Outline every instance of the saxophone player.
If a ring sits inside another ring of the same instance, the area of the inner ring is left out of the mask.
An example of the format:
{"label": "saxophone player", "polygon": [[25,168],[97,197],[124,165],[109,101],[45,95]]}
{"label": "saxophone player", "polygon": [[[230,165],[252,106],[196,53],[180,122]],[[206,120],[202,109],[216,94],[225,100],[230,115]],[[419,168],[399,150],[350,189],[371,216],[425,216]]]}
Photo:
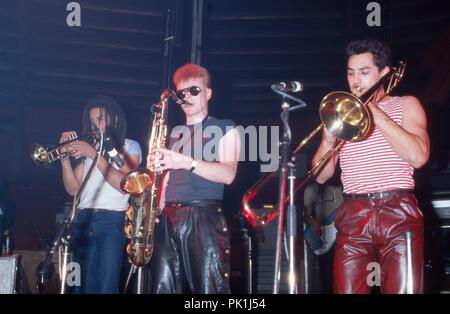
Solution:
{"label": "saxophone player", "polygon": [[[98,95],[89,99],[83,110],[83,132],[86,133],[99,128],[103,131],[104,138],[115,139],[123,165],[119,167],[109,158],[105,156],[99,156],[98,164],[88,181],[78,205],[79,212],[74,232],[74,261],[80,264],[81,276],[81,286],[75,287],[75,293],[118,293],[125,238],[124,233],[124,212],[127,207],[129,195],[122,192],[120,186],[120,181],[125,174],[138,167],[141,161],[141,149],[139,143],[126,138],[127,125],[124,113],[117,102],[109,96]],[[68,159],[62,160],[62,176],[65,189],[71,195],[75,194],[92,163],[97,153],[98,145],[92,145],[84,141],[78,140],[63,146],[64,150],[71,151],[75,158],[82,158],[80,163],[74,169]],[[63,132],[59,142],[64,143],[74,132]]]}
{"label": "saxophone player", "polygon": [[[222,207],[224,185],[232,183],[236,175],[240,150],[240,140],[233,121],[217,119],[208,115],[208,105],[212,95],[210,73],[204,68],[194,64],[186,64],[175,71],[173,80],[178,98],[184,101],[183,109],[186,120],[185,125],[176,127],[172,130],[169,142],[169,149],[153,149],[149,155],[149,162],[162,171],[168,170],[163,182],[160,200],[160,208],[163,208],[156,228],[155,239],[155,251],[151,261],[152,279],[152,293],[183,293],[186,286],[193,293],[209,294],[214,293],[230,293],[229,280],[230,246],[229,233]],[[208,153],[207,144],[211,136],[214,132],[217,145]]]}

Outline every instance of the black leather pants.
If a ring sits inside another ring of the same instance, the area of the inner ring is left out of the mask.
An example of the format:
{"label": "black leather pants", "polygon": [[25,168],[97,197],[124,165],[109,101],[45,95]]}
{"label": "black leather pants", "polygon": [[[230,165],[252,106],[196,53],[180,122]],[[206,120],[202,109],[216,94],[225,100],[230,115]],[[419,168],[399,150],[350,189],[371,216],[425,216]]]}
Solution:
{"label": "black leather pants", "polygon": [[155,250],[151,261],[152,281],[152,292],[161,294],[183,293],[186,286],[190,288],[191,293],[203,294],[230,293],[229,284],[230,244],[228,227],[220,206],[203,205],[185,206],[174,204],[168,204],[159,218],[155,236]]}

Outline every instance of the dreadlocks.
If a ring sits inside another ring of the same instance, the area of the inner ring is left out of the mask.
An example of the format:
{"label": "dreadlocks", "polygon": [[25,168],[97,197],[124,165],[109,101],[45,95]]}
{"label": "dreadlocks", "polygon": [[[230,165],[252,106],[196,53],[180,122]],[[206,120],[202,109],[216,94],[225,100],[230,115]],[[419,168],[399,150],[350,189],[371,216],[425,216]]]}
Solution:
{"label": "dreadlocks", "polygon": [[83,115],[83,133],[85,134],[92,131],[92,127],[89,114],[91,109],[96,108],[100,108],[101,111],[104,112],[107,124],[106,131],[109,135],[113,137],[119,147],[123,147],[125,140],[127,129],[127,124],[124,113],[119,105],[112,97],[104,95],[95,95],[88,100],[84,108]]}

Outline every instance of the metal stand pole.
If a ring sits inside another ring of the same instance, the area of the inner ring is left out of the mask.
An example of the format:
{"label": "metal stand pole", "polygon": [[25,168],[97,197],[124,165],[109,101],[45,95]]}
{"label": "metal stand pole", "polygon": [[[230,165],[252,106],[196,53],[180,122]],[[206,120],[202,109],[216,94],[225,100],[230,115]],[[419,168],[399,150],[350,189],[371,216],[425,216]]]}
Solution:
{"label": "metal stand pole", "polygon": [[294,200],[295,196],[294,194],[296,173],[295,169],[295,165],[292,161],[288,164],[289,168],[289,174],[288,178],[289,186],[289,203],[287,215],[287,230],[289,249],[289,272],[288,279],[289,293],[293,294],[297,293],[297,283],[296,256],[296,252],[295,248],[297,235],[297,211]]}
{"label": "metal stand pole", "polygon": [[[282,138],[280,142],[280,157],[279,175],[278,216],[275,263],[274,278],[273,293],[277,294],[279,291],[281,252],[282,243],[284,228],[284,220],[286,204],[286,182],[289,176],[289,199],[287,229],[287,234],[289,238],[289,274],[288,279],[289,289],[289,293],[297,293],[297,280],[295,256],[295,247],[297,227],[296,219],[295,194],[295,158],[291,158],[292,153],[290,149],[291,139],[291,132],[289,124],[289,112],[296,109],[305,107],[306,105],[303,101],[277,89],[275,85],[270,88],[283,97],[281,108],[282,108],[281,118],[283,125],[283,129]],[[300,103],[296,107],[291,107],[287,99]],[[289,158],[293,159],[288,163]]]}
{"label": "metal stand pole", "polygon": [[146,289],[146,276],[144,267],[140,267],[133,264],[131,267],[129,272],[127,278],[123,292],[124,294],[127,292],[131,277],[131,276],[137,272],[137,273],[136,294],[144,294]]}
{"label": "metal stand pole", "polygon": [[277,237],[276,241],[275,264],[274,272],[273,291],[274,295],[279,293],[280,270],[282,247],[282,242],[284,230],[285,202],[286,189],[287,171],[288,171],[287,167],[288,151],[290,143],[290,136],[288,128],[289,110],[290,106],[288,102],[283,99],[282,106],[282,111],[281,115],[284,128],[281,143],[280,142],[281,157],[279,169],[280,176],[279,180],[278,211],[278,216]]}
{"label": "metal stand pole", "polygon": [[253,291],[253,254],[252,241],[251,237],[248,233],[248,231],[246,228],[242,228],[243,236],[247,249],[247,261],[248,259],[247,268],[247,293],[252,295]]}
{"label": "metal stand pole", "polygon": [[123,290],[123,294],[125,294],[127,292],[130,281],[132,274],[136,271],[136,267],[133,263],[129,271],[125,285],[125,286]]}
{"label": "metal stand pole", "polygon": [[137,294],[143,294],[144,292],[144,271],[143,267],[138,267],[137,270]]}
{"label": "metal stand pole", "polygon": [[303,256],[304,254],[303,263],[303,271],[304,273],[303,278],[304,280],[303,285],[303,289],[302,293],[307,294],[308,294],[310,289],[309,286],[309,269],[310,267],[308,261],[309,256],[308,249],[308,248],[305,241],[302,241],[303,245]]}
{"label": "metal stand pole", "polygon": [[61,281],[60,290],[60,294],[64,294],[66,293],[67,281],[67,269],[69,254],[69,246],[70,244],[68,239],[64,238],[60,241],[62,241],[62,262],[60,266],[60,275]]}
{"label": "metal stand pole", "polygon": [[413,272],[412,261],[412,232],[408,230],[404,234],[406,242],[406,261],[407,259],[406,266],[407,281],[406,284],[406,293],[409,294],[413,294],[414,292]]}

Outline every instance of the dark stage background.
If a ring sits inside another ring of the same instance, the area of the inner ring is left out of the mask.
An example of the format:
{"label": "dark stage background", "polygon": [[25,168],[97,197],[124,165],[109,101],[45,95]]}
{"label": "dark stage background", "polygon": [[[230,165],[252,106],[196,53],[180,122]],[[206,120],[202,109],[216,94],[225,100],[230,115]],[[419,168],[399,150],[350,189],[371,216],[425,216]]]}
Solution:
{"label": "dark stage background", "polygon": [[[280,98],[269,89],[272,83],[299,79],[305,86],[300,96],[309,105],[291,116],[295,142],[303,138],[319,123],[318,106],[323,96],[334,90],[346,89],[344,47],[352,38],[373,37],[384,39],[391,44],[395,53],[394,60],[405,60],[408,64],[405,78],[396,92],[412,94],[420,98],[428,114],[432,146],[432,154],[429,163],[417,173],[418,195],[429,218],[428,235],[432,243],[437,235],[433,224],[439,223],[430,205],[436,191],[450,193],[449,171],[450,71],[450,11],[446,0],[417,0],[375,1],[381,6],[381,26],[367,26],[368,1],[348,0],[332,1],[274,0],[206,0],[202,1],[180,0],[80,0],[82,25],[70,27],[66,24],[68,0],[0,0],[0,178],[7,189],[6,196],[16,207],[16,221],[13,231],[16,250],[42,251],[54,234],[57,214],[62,213],[70,200],[63,187],[58,163],[46,168],[35,166],[28,155],[32,143],[56,144],[63,130],[81,130],[81,113],[86,99],[93,94],[104,93],[115,97],[125,110],[129,125],[128,136],[140,142],[146,156],[151,104],[157,101],[161,91],[168,83],[167,78],[177,66],[192,61],[201,62],[212,74],[214,95],[210,107],[211,115],[231,119],[241,126],[279,125]],[[261,176],[258,162],[241,162],[236,180],[226,191],[225,206],[237,238],[241,237],[242,225],[238,222],[241,195]],[[182,114],[174,107],[170,114],[170,125],[181,122]],[[317,140],[304,153],[305,168],[317,144]],[[173,38],[167,46],[164,40],[167,26]],[[238,265],[245,258],[234,255]],[[261,204],[275,202],[267,197]],[[235,252],[246,252],[241,246]]]}

